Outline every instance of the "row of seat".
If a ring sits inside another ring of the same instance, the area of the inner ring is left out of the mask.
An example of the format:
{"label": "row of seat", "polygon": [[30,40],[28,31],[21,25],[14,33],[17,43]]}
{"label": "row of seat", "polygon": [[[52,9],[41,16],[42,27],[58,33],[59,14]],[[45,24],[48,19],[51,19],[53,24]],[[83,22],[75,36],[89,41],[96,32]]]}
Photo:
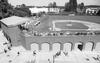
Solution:
{"label": "row of seat", "polygon": [[100,32],[45,32],[41,33],[37,32],[32,32],[31,34],[35,36],[61,36],[74,35],[82,35],[80,36],[89,35],[100,35]]}

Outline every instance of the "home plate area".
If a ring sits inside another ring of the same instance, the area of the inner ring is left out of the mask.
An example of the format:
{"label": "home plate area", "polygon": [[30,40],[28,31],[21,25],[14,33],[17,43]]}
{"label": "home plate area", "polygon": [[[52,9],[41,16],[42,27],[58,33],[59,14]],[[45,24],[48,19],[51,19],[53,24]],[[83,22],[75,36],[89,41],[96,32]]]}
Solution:
{"label": "home plate area", "polygon": [[56,20],[52,22],[53,26],[53,31],[57,31],[68,30],[86,30],[84,31],[93,30],[99,30],[100,28],[100,24],[90,22],[77,20]]}

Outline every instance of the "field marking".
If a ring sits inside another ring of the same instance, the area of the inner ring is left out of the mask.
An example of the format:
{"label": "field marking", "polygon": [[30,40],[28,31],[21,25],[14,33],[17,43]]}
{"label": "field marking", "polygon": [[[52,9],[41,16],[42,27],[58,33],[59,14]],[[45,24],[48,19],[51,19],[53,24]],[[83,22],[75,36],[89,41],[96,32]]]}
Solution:
{"label": "field marking", "polygon": [[61,29],[56,27],[55,24],[55,23],[60,22],[74,22],[84,24],[84,25],[89,27],[89,29],[86,29],[89,31],[90,30],[94,31],[92,30],[96,31],[94,30],[100,30],[100,24],[95,23],[91,22],[87,22],[82,20],[83,21],[77,20],[54,20],[56,21],[52,21],[53,27],[53,31],[57,31],[66,30],[87,30],[85,29]]}

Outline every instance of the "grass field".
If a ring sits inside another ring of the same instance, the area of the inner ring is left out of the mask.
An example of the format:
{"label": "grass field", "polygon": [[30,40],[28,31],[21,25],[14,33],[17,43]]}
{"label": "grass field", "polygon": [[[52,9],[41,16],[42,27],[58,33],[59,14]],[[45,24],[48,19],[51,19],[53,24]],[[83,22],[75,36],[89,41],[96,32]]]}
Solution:
{"label": "grass field", "polygon": [[[51,16],[48,15],[44,17],[42,17],[40,18],[40,22],[41,22],[39,26],[36,27],[36,30],[40,32],[48,32],[49,31],[50,33],[50,27],[51,29],[53,25],[52,22],[56,20],[75,20],[87,22],[91,22],[100,24],[100,17],[98,16],[66,16],[52,15],[53,16],[49,15]],[[59,26],[62,28],[73,29],[73,28],[76,29],[80,29],[78,30],[83,29],[88,29],[88,27],[83,25],[84,24],[78,23],[72,23],[74,26],[73,27],[69,26],[70,27],[66,26],[68,27],[64,26],[65,24],[64,22],[64,25],[59,25],[59,22],[56,26],[60,27]],[[63,24],[63,23],[62,22],[62,24]]]}

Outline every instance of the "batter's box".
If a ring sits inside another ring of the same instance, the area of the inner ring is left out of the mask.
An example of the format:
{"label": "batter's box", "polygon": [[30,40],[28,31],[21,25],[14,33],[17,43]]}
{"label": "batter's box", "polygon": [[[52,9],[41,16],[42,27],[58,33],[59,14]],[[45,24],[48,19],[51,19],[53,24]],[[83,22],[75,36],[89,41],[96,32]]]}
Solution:
{"label": "batter's box", "polygon": [[100,30],[100,24],[95,23],[91,22],[84,21],[78,20],[54,20],[56,21],[52,21],[53,27],[53,31],[57,31],[68,30]]}

